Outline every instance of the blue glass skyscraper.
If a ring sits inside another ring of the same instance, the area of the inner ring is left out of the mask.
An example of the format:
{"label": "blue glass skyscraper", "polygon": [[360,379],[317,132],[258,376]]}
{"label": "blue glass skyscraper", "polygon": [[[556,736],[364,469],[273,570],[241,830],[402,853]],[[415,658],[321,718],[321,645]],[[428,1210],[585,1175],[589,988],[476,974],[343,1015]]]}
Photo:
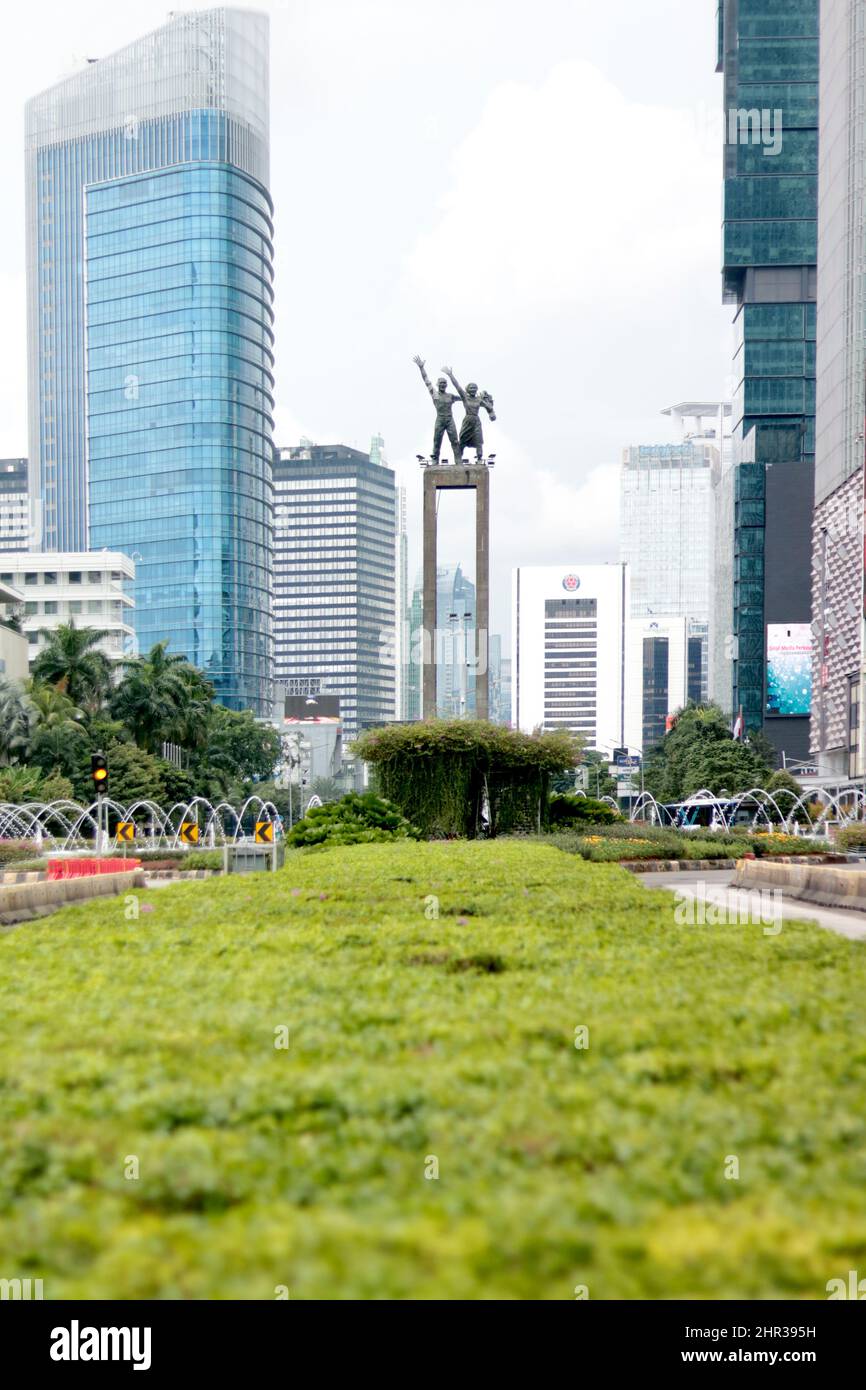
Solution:
{"label": "blue glass skyscraper", "polygon": [[272,205],[268,190],[268,20],[255,12],[222,8],[173,16],[166,25],[28,102],[26,121],[28,220],[29,400],[34,489],[41,499],[46,549],[122,549],[136,560],[136,631],[142,648],[164,639],[209,674],[223,703],[267,715],[271,710],[272,642],[271,628],[273,360]]}

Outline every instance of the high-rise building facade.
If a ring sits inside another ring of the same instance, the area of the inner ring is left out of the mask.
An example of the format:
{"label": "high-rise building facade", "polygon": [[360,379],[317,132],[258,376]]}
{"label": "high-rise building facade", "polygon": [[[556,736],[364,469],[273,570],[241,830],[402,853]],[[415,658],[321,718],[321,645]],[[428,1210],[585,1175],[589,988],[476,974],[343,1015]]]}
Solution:
{"label": "high-rise building facade", "polygon": [[0,555],[0,583],[13,585],[23,596],[22,627],[27,638],[30,663],[34,660],[50,636],[58,627],[72,623],[77,627],[95,629],[102,634],[99,647],[112,662],[120,662],[135,655],[136,642],[133,620],[135,601],[135,564],[124,554],[101,551],[93,553],[29,551]]}
{"label": "high-rise building facade", "polygon": [[395,581],[396,600],[395,699],[395,717],[400,721],[409,720],[411,703],[410,680],[411,615],[408,587],[408,544],[406,487],[400,486],[396,489],[395,544],[396,576]]}
{"label": "high-rise building facade", "polygon": [[163,639],[207,673],[224,704],[270,714],[273,658],[269,586],[272,563],[272,415],[273,411],[272,204],[269,193],[268,19],[252,11],[216,8],[173,15],[162,27],[31,99],[26,110],[27,240],[31,488],[42,503],[43,547],[70,551],[107,547],[135,557],[138,577],[136,627],[141,647]]}
{"label": "high-rise building facade", "polygon": [[511,659],[502,655],[502,638],[500,634],[491,634],[489,646],[489,701],[491,722],[511,725]]}
{"label": "high-rise building facade", "polygon": [[622,745],[626,734],[626,681],[627,627],[630,608],[628,565],[609,565],[519,567],[512,574],[512,640],[513,684],[512,717],[515,725],[523,730],[564,728],[583,736],[587,746],[604,749]]}
{"label": "high-rise building facade", "polygon": [[[620,560],[629,565],[631,576],[631,617],[638,622],[666,619],[683,621],[686,644],[682,654],[691,675],[687,682],[672,680],[670,690],[682,690],[683,700],[706,701],[709,696],[710,650],[709,636],[713,589],[713,475],[730,452],[730,403],[714,401],[688,401],[669,408],[665,412],[678,424],[681,437],[678,443],[649,446],[634,446],[624,449],[621,474]],[[634,689],[644,689],[641,679]],[[665,652],[674,650],[668,641]]]}
{"label": "high-rise building facade", "polygon": [[684,617],[633,617],[628,624],[626,663],[626,737],[623,741],[630,751],[644,757],[665,735],[667,717],[684,706],[690,700],[700,702],[700,641],[696,652]]}
{"label": "high-rise building facade", "polygon": [[28,461],[23,458],[10,459],[0,459],[0,552],[11,551],[22,551],[28,549],[34,539],[28,490]]}
{"label": "high-rise building facade", "polygon": [[732,612],[726,641],[730,659],[730,707],[743,710],[746,730],[763,730],[777,748],[795,758],[807,757],[809,744],[809,701],[781,715],[773,696],[771,671],[777,631],[810,624],[810,533],[814,482],[818,131],[818,0],[722,0],[718,7],[719,35],[718,70],[723,74],[725,131],[724,166],[723,299],[735,307],[736,350],[734,360],[733,465],[727,480],[732,530]]}
{"label": "high-rise building facade", "polygon": [[276,678],[291,696],[338,695],[346,743],[363,728],[393,721],[395,709],[395,482],[391,468],[373,462],[367,454],[350,447],[307,444],[278,450],[274,459],[275,517],[274,605],[276,640]]}
{"label": "high-rise building facade", "polygon": [[863,551],[866,394],[866,104],[866,0],[821,0],[819,231],[815,508],[812,553],[813,620],[811,754],[822,777],[843,779],[862,776],[866,769],[864,727],[864,592]]}
{"label": "high-rise building facade", "polygon": [[631,608],[633,616],[690,616],[706,624],[709,616],[711,581],[711,467],[717,452],[709,442],[687,440],[677,444],[627,447],[622,454],[621,487],[620,560],[631,567]]}
{"label": "high-rise building facade", "polygon": [[473,717],[476,712],[476,591],[474,583],[467,577],[460,564],[437,566],[437,615],[436,634],[437,716],[446,718]]}

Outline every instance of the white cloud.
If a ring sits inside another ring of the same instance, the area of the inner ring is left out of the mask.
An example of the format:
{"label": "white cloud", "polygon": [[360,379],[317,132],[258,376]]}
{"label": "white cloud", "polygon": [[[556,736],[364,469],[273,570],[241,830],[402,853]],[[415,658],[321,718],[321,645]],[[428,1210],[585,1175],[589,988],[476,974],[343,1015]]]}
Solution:
{"label": "white cloud", "polygon": [[406,261],[407,287],[456,330],[483,321],[501,331],[524,320],[565,311],[605,312],[606,301],[657,300],[662,283],[710,271],[719,240],[719,154],[710,152],[694,112],[632,102],[594,66],[582,60],[559,63],[539,87],[511,81],[493,89],[480,122],[453,154],[453,182],[440,201],[439,222],[418,240]]}

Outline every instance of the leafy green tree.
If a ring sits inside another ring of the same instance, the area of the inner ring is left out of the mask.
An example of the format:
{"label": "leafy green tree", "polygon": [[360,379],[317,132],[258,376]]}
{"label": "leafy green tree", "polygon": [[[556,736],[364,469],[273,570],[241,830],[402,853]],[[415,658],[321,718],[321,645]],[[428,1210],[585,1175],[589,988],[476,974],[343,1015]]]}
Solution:
{"label": "leafy green tree", "polygon": [[644,766],[644,785],[658,800],[664,802],[679,801],[704,788],[716,794],[725,791],[732,794],[765,784],[769,776],[769,769],[765,760],[750,744],[733,739],[725,713],[716,705],[691,705],[679,712],[675,725],[649,753]]}
{"label": "leafy green tree", "polygon": [[18,684],[0,675],[0,764],[8,764],[26,760],[29,751],[38,716],[26,691]]}
{"label": "leafy green tree", "polygon": [[154,645],[146,655],[128,663],[123,677],[112,695],[110,706],[111,715],[125,725],[141,749],[156,753],[164,742],[188,743],[190,739],[201,740],[199,729],[210,713],[213,688],[182,655],[169,654],[167,640]]}
{"label": "leafy green tree", "polygon": [[259,723],[249,711],[235,712],[215,704],[211,709],[205,746],[192,759],[191,768],[198,790],[205,784],[208,789],[203,793],[224,795],[234,782],[253,783],[271,778],[280,754],[279,734],[273,727]]}
{"label": "leafy green tree", "polygon": [[87,711],[96,712],[105,700],[112,685],[112,670],[110,661],[98,644],[109,634],[102,630],[77,627],[71,618],[68,624],[62,624],[50,631],[46,642],[33,663],[32,676],[36,681],[54,686],[69,697],[73,705]]}
{"label": "leafy green tree", "polygon": [[320,777],[313,780],[308,791],[308,798],[312,796],[318,796],[323,803],[335,801],[339,799],[345,794],[345,790],[336,777]]}
{"label": "leafy green tree", "polygon": [[189,802],[197,794],[194,779],[186,769],[180,769],[162,758],[156,758],[162,789],[160,800],[166,809],[179,802]]}
{"label": "leafy green tree", "polygon": [[27,696],[36,714],[37,720],[30,745],[29,760],[47,774],[53,772],[68,778],[72,777],[89,747],[89,739],[84,723],[84,713],[60,687],[31,679],[27,684]]}
{"label": "leafy green tree", "polygon": [[61,799],[71,799],[73,795],[73,785],[68,779],[56,774],[45,776],[38,767],[30,765],[0,768],[0,802],[19,804],[40,800],[48,802]]}

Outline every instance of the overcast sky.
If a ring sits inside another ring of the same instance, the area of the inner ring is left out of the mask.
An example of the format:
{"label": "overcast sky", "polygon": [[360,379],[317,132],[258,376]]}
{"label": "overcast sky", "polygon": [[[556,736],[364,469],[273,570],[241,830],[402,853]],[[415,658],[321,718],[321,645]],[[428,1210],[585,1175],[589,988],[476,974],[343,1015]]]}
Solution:
{"label": "overcast sky", "polygon": [[[473,378],[494,394],[498,420],[484,432],[498,456],[492,498],[493,628],[509,633],[510,568],[517,563],[586,563],[617,559],[618,463],[623,445],[673,438],[663,407],[690,396],[714,397],[730,388],[731,311],[720,306],[721,80],[715,73],[715,0],[395,0],[279,0],[253,6],[271,14],[271,185],[276,217],[277,442],[343,442],[367,449],[372,433],[384,434],[389,459],[410,492],[410,583],[420,559],[418,454],[431,448],[431,406],[411,359],[419,351],[432,375],[447,362],[463,383]],[[166,20],[164,4],[36,0],[4,10],[0,283],[3,299],[0,454],[26,453],[23,147],[23,103],[86,57],[102,57]],[[449,509],[453,539],[440,535],[441,560],[472,562],[468,507]]]}

